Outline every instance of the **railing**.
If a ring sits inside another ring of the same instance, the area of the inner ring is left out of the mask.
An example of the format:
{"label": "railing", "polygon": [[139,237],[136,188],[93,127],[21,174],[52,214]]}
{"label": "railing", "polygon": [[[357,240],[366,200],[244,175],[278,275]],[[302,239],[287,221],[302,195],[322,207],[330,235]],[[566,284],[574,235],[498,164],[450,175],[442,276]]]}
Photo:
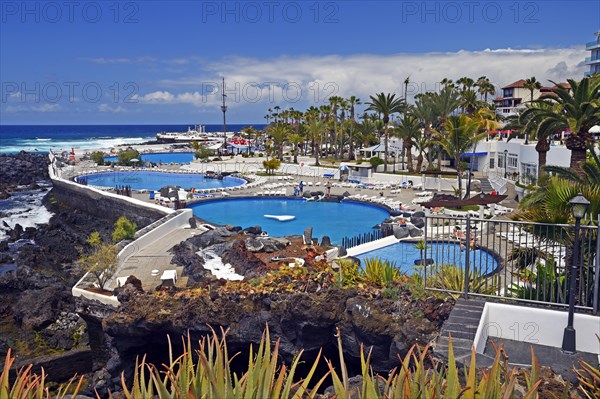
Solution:
{"label": "railing", "polygon": [[586,49],[589,49],[593,47],[600,46],[600,41],[596,40],[597,41],[593,41],[586,43]]}
{"label": "railing", "polygon": [[[423,274],[426,288],[459,294],[508,299],[518,301],[567,306],[569,301],[569,288],[574,251],[573,243],[575,230],[573,225],[564,225],[472,218],[468,216],[460,218],[440,216],[427,216],[425,231],[426,248],[423,252],[421,263],[426,265]],[[600,242],[598,238],[599,227],[591,225],[590,220],[582,222],[580,233],[580,251],[577,257],[577,280],[576,307],[597,313],[600,305],[599,281],[600,273]],[[460,271],[450,268],[446,265],[456,265]],[[451,277],[454,283],[449,286],[447,282]]]}
{"label": "railing", "polygon": [[341,242],[341,246],[345,248],[350,248],[370,242],[389,236],[393,234],[393,230],[390,228],[384,228],[373,231],[365,233],[351,237],[346,237],[342,238]]}

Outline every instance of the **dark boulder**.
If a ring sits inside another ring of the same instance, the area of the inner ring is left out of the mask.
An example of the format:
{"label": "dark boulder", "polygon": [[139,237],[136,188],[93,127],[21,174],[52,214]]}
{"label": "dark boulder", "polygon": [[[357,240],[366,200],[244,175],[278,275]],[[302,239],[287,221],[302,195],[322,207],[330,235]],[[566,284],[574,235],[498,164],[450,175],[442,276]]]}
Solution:
{"label": "dark boulder", "polygon": [[417,217],[421,217],[419,218],[425,217],[425,213],[422,211],[417,211],[412,214],[412,216]]}
{"label": "dark boulder", "polygon": [[246,248],[251,252],[259,252],[263,250],[265,246],[263,242],[263,240],[259,240],[254,238],[249,238],[245,240],[245,241]]}
{"label": "dark boulder", "polygon": [[289,245],[289,240],[280,238],[270,237],[268,238],[262,238],[258,239],[263,243],[263,251],[267,253],[271,253],[285,249],[285,247]]}
{"label": "dark boulder", "polygon": [[425,225],[425,221],[423,217],[418,217],[414,216],[410,218],[410,222],[416,227],[419,228],[423,228]]}
{"label": "dark boulder", "polygon": [[15,321],[23,328],[31,330],[40,330],[48,326],[54,322],[61,311],[70,311],[74,309],[73,304],[73,298],[63,285],[54,285],[39,289],[29,290],[22,293],[17,301],[12,308]]}
{"label": "dark boulder", "polygon": [[266,264],[247,249],[244,240],[236,240],[230,249],[223,252],[222,261],[224,264],[229,263],[234,268],[235,272],[246,277],[260,274],[266,271]]}
{"label": "dark boulder", "polygon": [[262,230],[261,226],[251,226],[244,229],[243,232],[247,234],[258,235],[260,235],[262,231]]}
{"label": "dark boulder", "polygon": [[322,241],[321,241],[320,245],[324,247],[331,247],[332,245],[330,237],[325,235],[325,236],[322,237]]}

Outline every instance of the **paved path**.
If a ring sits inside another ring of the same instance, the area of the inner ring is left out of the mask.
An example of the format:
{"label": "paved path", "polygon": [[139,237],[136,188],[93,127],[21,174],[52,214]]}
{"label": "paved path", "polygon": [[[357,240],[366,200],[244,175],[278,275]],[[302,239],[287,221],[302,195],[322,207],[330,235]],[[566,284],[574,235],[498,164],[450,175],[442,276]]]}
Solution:
{"label": "paved path", "polygon": [[[183,267],[171,264],[172,255],[168,252],[172,247],[193,236],[201,233],[205,231],[203,228],[193,229],[178,228],[165,236],[138,251],[126,261],[110,282],[108,288],[112,289],[116,287],[116,279],[120,277],[126,277],[133,275],[141,280],[144,290],[152,290],[161,284],[160,277],[165,270],[176,270],[178,278],[176,284],[179,287],[185,287],[188,278],[182,276]],[[152,270],[159,271],[153,275]]]}

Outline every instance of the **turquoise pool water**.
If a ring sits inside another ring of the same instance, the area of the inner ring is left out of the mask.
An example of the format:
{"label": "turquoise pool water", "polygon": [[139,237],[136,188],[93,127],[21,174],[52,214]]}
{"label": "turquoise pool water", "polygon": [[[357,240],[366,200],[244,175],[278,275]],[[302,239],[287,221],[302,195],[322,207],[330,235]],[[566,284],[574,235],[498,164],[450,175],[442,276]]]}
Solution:
{"label": "turquoise pool water", "polygon": [[[142,154],[141,157],[142,161],[146,162],[159,163],[169,164],[170,163],[185,164],[189,164],[194,158],[194,152],[174,152],[172,153],[154,153]],[[106,157],[104,158],[106,162],[117,162],[117,156],[112,156],[110,157]]]}
{"label": "turquoise pool water", "polygon": [[[210,222],[247,227],[259,225],[272,236],[282,236],[296,234],[302,234],[305,228],[313,226],[313,237],[320,238],[324,235],[328,235],[333,243],[339,243],[344,236],[353,236],[373,231],[372,227],[388,217],[389,213],[383,209],[375,206],[350,202],[335,203],[306,201],[302,199],[254,198],[218,200],[198,203],[191,206],[195,215]],[[265,214],[274,215],[289,215],[296,216],[294,220],[283,222],[263,217]]]}
{"label": "turquoise pool water", "polygon": [[141,189],[156,190],[168,185],[180,186],[185,189],[189,189],[193,187],[197,189],[203,189],[227,187],[237,186],[245,184],[245,180],[239,178],[227,176],[223,180],[206,178],[201,174],[184,174],[161,172],[127,171],[116,171],[114,172],[105,172],[86,175],[89,185],[111,187],[128,185],[133,189],[139,190]]}
{"label": "turquoise pool water", "polygon": [[[415,248],[415,243],[405,242],[399,242],[395,244],[361,254],[356,256],[360,260],[363,265],[366,258],[373,258],[375,257],[394,262],[404,271],[409,273],[413,271],[415,267],[414,261],[421,259],[420,251]],[[428,248],[425,254],[425,259],[432,259],[435,265],[446,264],[465,266],[466,252],[456,243],[439,243],[433,242],[428,244]],[[498,266],[498,262],[494,256],[488,251],[481,249],[474,249],[469,252],[469,262],[471,270],[477,270],[479,274],[488,274],[496,270]]]}

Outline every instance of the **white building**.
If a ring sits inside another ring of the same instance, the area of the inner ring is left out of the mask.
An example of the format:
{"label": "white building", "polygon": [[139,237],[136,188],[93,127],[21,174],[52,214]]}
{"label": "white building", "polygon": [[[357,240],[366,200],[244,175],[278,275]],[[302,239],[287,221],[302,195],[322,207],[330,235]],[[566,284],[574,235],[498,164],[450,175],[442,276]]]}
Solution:
{"label": "white building", "polygon": [[[546,96],[553,96],[552,90],[557,86],[548,87],[543,86],[539,89],[533,89],[533,97],[531,90],[525,87],[526,81],[527,80],[521,79],[502,88],[502,96],[493,100],[496,106],[496,114],[506,117],[512,115],[518,114],[524,107],[524,103]],[[570,86],[566,83],[560,83],[561,86],[570,88]]]}
{"label": "white building", "polygon": [[590,66],[590,71],[586,72],[584,76],[590,76],[596,73],[600,72],[600,31],[595,33],[596,37],[596,40],[586,44],[586,50],[591,51],[590,57],[586,57],[585,63]]}
{"label": "white building", "polygon": [[[488,175],[497,175],[528,184],[537,180],[538,164],[538,154],[535,149],[535,141],[525,144],[523,139],[513,139],[509,141],[504,140],[500,141],[496,140],[483,141],[479,142],[475,149],[474,153],[463,154],[466,159],[474,158],[473,170],[482,172]],[[547,154],[546,165],[569,167],[570,163],[571,151],[557,141],[553,141]]]}

